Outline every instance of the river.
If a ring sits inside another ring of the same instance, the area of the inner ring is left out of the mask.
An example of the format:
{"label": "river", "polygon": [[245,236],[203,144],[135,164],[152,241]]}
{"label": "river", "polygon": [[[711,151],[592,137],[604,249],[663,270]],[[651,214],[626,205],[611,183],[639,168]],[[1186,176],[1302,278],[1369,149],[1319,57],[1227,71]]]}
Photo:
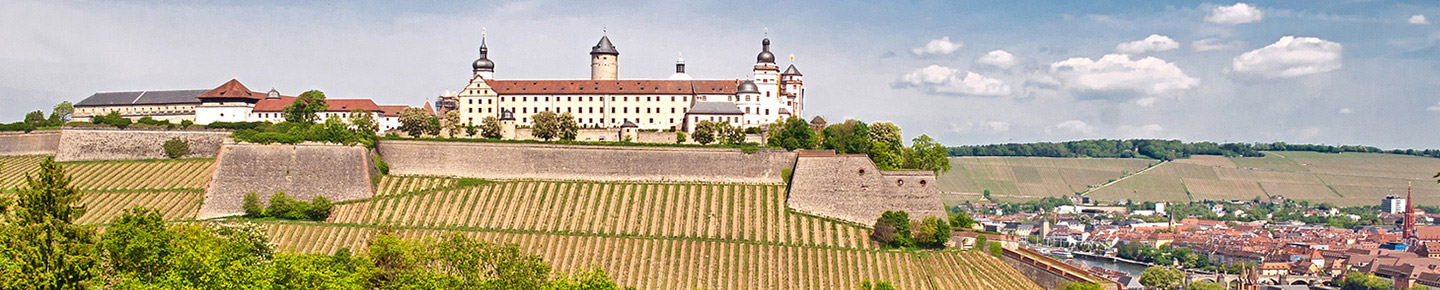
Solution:
{"label": "river", "polygon": [[1146,266],[1120,262],[1116,262],[1108,260],[1094,258],[1083,255],[1075,255],[1073,258],[1090,266],[1098,266],[1103,268],[1127,273],[1134,277],[1138,277],[1145,270]]}

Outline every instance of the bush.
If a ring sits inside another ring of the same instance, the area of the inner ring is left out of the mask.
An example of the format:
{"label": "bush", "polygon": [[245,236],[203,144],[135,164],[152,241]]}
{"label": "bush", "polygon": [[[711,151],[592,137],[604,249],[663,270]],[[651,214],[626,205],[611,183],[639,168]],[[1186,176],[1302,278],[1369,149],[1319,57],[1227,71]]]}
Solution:
{"label": "bush", "polygon": [[162,146],[166,155],[171,159],[175,159],[190,153],[189,141],[177,138],[172,138],[172,139],[165,141]]}
{"label": "bush", "polygon": [[980,249],[984,247],[989,244],[987,236],[983,235],[984,234],[979,234],[975,239],[974,246],[976,249]]}
{"label": "bush", "polygon": [[[878,241],[892,247],[905,248],[915,246],[915,242],[912,237],[911,231],[910,220],[907,212],[901,211],[885,211],[875,224],[875,233],[871,236]],[[888,229],[893,227],[893,238],[886,238],[892,236],[881,232],[882,229]]]}
{"label": "bush", "polygon": [[323,196],[316,196],[307,207],[306,215],[310,220],[319,221],[325,220],[329,215],[333,205],[328,199]]}
{"label": "bush", "polygon": [[686,140],[686,135],[684,132],[678,131],[674,133],[676,133],[676,139],[675,144],[680,144],[684,143],[687,139]]}
{"label": "bush", "polygon": [[97,124],[102,124],[112,126],[118,128],[126,128],[132,123],[131,120],[120,115],[118,111],[112,111],[105,115],[100,116],[96,116],[92,118],[92,123]]}
{"label": "bush", "polygon": [[264,210],[259,203],[258,195],[254,192],[246,193],[244,197],[243,208],[247,217],[257,218],[265,216]]}
{"label": "bush", "polygon": [[996,257],[1001,257],[1003,254],[1003,247],[998,243],[990,243],[989,246],[989,250],[992,255]]}
{"label": "bush", "polygon": [[894,290],[895,288],[888,282],[884,281],[880,281],[872,284],[872,282],[868,279],[863,279],[859,289],[864,290]]}
{"label": "bush", "polygon": [[17,122],[13,123],[5,124],[0,124],[0,131],[19,131],[30,132],[36,129],[36,127],[29,123],[21,122]]}
{"label": "bush", "polygon": [[917,245],[932,248],[943,248],[945,242],[947,242],[953,233],[948,222],[934,216],[930,216],[924,218],[915,229],[914,234],[914,239]]}
{"label": "bush", "polygon": [[793,169],[789,168],[783,168],[781,173],[784,181],[787,186],[791,183],[793,176]]}
{"label": "bush", "polygon": [[378,154],[373,156],[375,161],[377,170],[382,174],[389,175],[389,166],[387,162],[385,162]]}
{"label": "bush", "polygon": [[243,130],[249,130],[264,131],[270,127],[273,123],[265,122],[213,122],[205,125],[205,128],[218,129]]}
{"label": "bush", "polygon": [[270,199],[270,204],[266,211],[269,216],[283,219],[300,220],[307,219],[308,204],[290,198],[283,192],[276,192]]}

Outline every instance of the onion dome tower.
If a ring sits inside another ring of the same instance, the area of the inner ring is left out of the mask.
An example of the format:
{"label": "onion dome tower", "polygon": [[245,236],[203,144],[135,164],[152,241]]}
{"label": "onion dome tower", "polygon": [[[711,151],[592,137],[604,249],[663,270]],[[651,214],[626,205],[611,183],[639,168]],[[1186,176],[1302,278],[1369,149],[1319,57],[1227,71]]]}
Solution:
{"label": "onion dome tower", "polygon": [[482,31],[482,42],[479,48],[479,58],[471,65],[476,76],[485,79],[493,79],[495,63],[488,58],[488,49],[486,43],[486,33]]}

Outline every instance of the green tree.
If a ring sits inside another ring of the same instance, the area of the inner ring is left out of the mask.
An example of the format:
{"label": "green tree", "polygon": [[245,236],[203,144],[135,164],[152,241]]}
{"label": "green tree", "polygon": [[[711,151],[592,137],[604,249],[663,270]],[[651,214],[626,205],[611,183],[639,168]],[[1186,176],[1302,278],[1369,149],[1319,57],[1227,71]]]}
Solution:
{"label": "green tree", "polygon": [[907,212],[903,211],[886,211],[877,220],[872,233],[872,239],[892,247],[906,248],[915,246],[915,242],[913,239],[909,217]]}
{"label": "green tree", "polygon": [[103,124],[113,126],[119,128],[123,128],[127,127],[132,123],[130,119],[124,117],[117,111],[112,111],[105,115],[94,117],[92,119],[92,123],[97,124]]}
{"label": "green tree", "polygon": [[443,122],[442,123],[444,127],[448,138],[453,138],[460,132],[464,129],[464,125],[461,121],[460,115],[458,111],[450,111],[445,113]]}
{"label": "green tree", "polygon": [[316,195],[312,200],[308,206],[306,206],[306,215],[310,220],[319,221],[323,221],[330,215],[333,205],[325,196]]}
{"label": "green tree", "polygon": [[70,121],[74,111],[74,107],[72,103],[68,101],[62,101],[62,102],[53,107],[50,119],[51,123],[50,125],[55,126],[61,125],[65,122]]}
{"label": "green tree", "polygon": [[869,136],[869,140],[873,142],[879,142],[888,144],[894,148],[898,148],[903,147],[900,127],[890,122],[876,122],[869,125],[867,129]]}
{"label": "green tree", "polygon": [[927,216],[919,222],[914,231],[914,239],[916,244],[923,247],[936,248],[943,248],[945,244],[953,234],[950,224],[946,221],[934,216]]}
{"label": "green tree", "polygon": [[872,142],[868,154],[870,158],[877,166],[880,170],[892,170],[902,168],[905,162],[903,153],[904,147],[893,147],[890,143],[880,142]]}
{"label": "green tree", "polygon": [[349,128],[354,132],[362,135],[363,136],[375,136],[379,130],[379,126],[374,117],[374,113],[365,110],[360,108],[355,108],[349,112],[348,116]]}
{"label": "green tree", "polygon": [[43,111],[38,110],[31,112],[27,113],[24,117],[24,123],[28,124],[35,127],[39,127],[47,125],[47,120],[45,117]]}
{"label": "green tree", "polygon": [[160,212],[154,208],[136,207],[127,210],[120,216],[114,219],[102,237],[102,244],[111,267],[125,276],[138,279],[147,283],[154,282],[154,278],[169,271],[168,260],[171,250],[172,233],[166,228],[166,223]]}
{"label": "green tree", "polygon": [[1177,289],[1181,284],[1184,275],[1181,271],[1161,266],[1151,266],[1142,272],[1140,279],[1140,283],[1146,287],[1164,289]]}
{"label": "green tree", "polygon": [[1100,285],[1092,283],[1065,282],[1064,282],[1059,285],[1059,290],[1101,290],[1105,288]]}
{"label": "green tree", "polygon": [[1220,283],[1207,281],[1198,281],[1192,283],[1185,288],[1188,290],[1224,290],[1227,288]]}
{"label": "green tree", "polygon": [[429,120],[435,118],[429,112],[421,108],[409,107],[404,109],[400,113],[399,120],[401,124],[399,130],[404,132],[411,137],[421,137],[426,133],[431,131]]}
{"label": "green tree", "polygon": [[284,117],[287,122],[300,123],[314,123],[318,121],[317,113],[328,111],[328,105],[326,102],[326,97],[324,93],[318,90],[309,90],[301,94],[289,105],[285,106],[282,110]]}
{"label": "green tree", "polygon": [[277,192],[271,196],[269,206],[265,212],[270,216],[294,220],[301,220],[308,219],[309,204],[295,200],[289,197],[283,192]]}
{"label": "green tree", "polygon": [[16,288],[35,289],[76,289],[85,288],[84,283],[95,275],[99,252],[95,239],[95,229],[73,223],[86,212],[86,207],[80,204],[82,193],[71,185],[71,177],[49,156],[40,162],[35,175],[27,174],[25,186],[17,191],[14,213],[5,227],[10,237],[5,243],[5,254],[14,254],[11,265],[0,266],[6,268],[17,267],[24,270],[20,277],[0,277],[20,279],[11,281]]}
{"label": "green tree", "polygon": [[265,216],[264,209],[260,204],[258,196],[255,192],[249,192],[244,195],[242,207],[247,217],[257,218]]}
{"label": "green tree", "polygon": [[561,140],[574,141],[578,135],[579,126],[573,115],[568,112],[557,115],[555,120],[556,126],[556,138]]}
{"label": "green tree", "polygon": [[681,131],[676,131],[675,133],[676,135],[675,144],[681,144],[685,142],[686,142],[686,136],[685,132]]}
{"label": "green tree", "polygon": [[719,143],[729,145],[738,145],[744,143],[745,137],[744,131],[738,127],[731,124],[728,121],[715,124],[716,140]]}
{"label": "green tree", "polygon": [[936,142],[927,135],[923,134],[912,140],[911,157],[907,162],[907,167],[932,171],[938,174],[948,172],[951,168],[948,158],[947,151],[944,146]]}
{"label": "green tree", "polygon": [[1380,290],[1391,289],[1393,288],[1393,284],[1390,280],[1373,275],[1360,272],[1351,271],[1345,275],[1343,281],[1339,283],[1340,288],[1344,290]]}
{"label": "green tree", "polygon": [[492,139],[498,139],[502,138],[501,130],[498,119],[493,116],[488,116],[483,118],[479,127],[483,138]]}
{"label": "green tree", "polygon": [[815,147],[816,134],[807,121],[800,118],[792,117],[781,120],[777,120],[775,124],[770,124],[769,137],[766,142],[773,146],[778,146],[789,150],[802,149],[810,149]]}
{"label": "green tree", "polygon": [[162,143],[162,148],[168,158],[174,159],[179,158],[190,153],[189,142],[186,140],[177,138],[173,138]]}
{"label": "green tree", "polygon": [[714,142],[715,140],[716,123],[707,120],[698,122],[695,126],[694,132],[691,135],[697,143],[704,145]]}
{"label": "green tree", "polygon": [[842,154],[867,154],[872,143],[869,138],[868,125],[863,122],[855,120],[846,120],[845,122],[831,125],[822,130],[825,149],[831,149]]}
{"label": "green tree", "polygon": [[969,217],[968,213],[961,212],[959,213],[951,214],[949,217],[949,221],[952,227],[956,229],[970,229],[976,222],[973,218]]}
{"label": "green tree", "polygon": [[547,141],[554,139],[558,137],[560,127],[558,119],[558,115],[553,112],[547,110],[536,113],[531,116],[532,132],[532,136]]}

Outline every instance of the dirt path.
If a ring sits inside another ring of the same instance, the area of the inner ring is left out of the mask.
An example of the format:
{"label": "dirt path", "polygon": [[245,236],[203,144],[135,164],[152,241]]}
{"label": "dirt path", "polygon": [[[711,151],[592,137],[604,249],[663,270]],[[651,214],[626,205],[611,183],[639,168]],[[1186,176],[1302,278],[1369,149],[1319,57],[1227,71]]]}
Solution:
{"label": "dirt path", "polygon": [[1089,195],[1088,194],[1097,190],[1102,189],[1109,186],[1122,181],[1131,177],[1142,174],[1152,169],[1157,168],[1171,162],[1169,161],[1161,161],[1161,162],[1153,166],[1148,167],[1142,170],[1129,175],[1124,176],[1115,180],[1087,190],[1078,194],[1081,196]]}

